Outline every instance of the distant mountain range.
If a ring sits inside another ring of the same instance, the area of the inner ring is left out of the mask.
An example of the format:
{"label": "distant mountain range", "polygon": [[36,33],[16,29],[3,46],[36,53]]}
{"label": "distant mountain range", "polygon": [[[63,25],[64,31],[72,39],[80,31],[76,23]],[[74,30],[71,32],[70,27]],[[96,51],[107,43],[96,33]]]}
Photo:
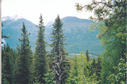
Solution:
{"label": "distant mountain range", "polygon": [[[63,26],[63,28],[66,40],[65,41],[66,45],[65,46],[66,49],[69,54],[78,53],[85,51],[88,49],[91,52],[96,54],[100,54],[100,51],[101,53],[103,49],[100,45],[99,39],[97,37],[96,39],[97,31],[91,32],[89,32],[89,26],[94,23],[93,21],[86,19],[80,19],[76,17],[68,16],[69,17],[62,18]],[[19,43],[18,39],[20,38],[21,31],[23,21],[24,22],[27,30],[30,34],[29,39],[30,39],[30,43],[33,50],[34,50],[37,37],[37,32],[38,30],[37,25],[28,20],[23,18],[15,19],[7,17],[8,18],[3,18],[2,22],[3,24],[2,32],[4,35],[8,35],[9,37],[8,39],[4,39],[6,43],[7,43],[11,46],[9,47],[16,49],[17,44],[19,44]],[[49,22],[45,27],[45,38],[47,42],[47,49],[50,50],[49,44],[51,43],[50,41],[51,37],[50,39],[51,34],[53,21],[51,22]]]}

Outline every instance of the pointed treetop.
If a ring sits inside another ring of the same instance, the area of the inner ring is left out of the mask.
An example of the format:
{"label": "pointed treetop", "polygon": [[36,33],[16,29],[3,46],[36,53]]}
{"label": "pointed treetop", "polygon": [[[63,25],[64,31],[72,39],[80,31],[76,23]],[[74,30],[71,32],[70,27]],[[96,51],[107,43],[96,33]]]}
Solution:
{"label": "pointed treetop", "polygon": [[22,27],[22,31],[25,35],[26,34],[26,30],[24,22],[23,23]]}
{"label": "pointed treetop", "polygon": [[56,20],[60,20],[60,17],[58,13]]}
{"label": "pointed treetop", "polygon": [[60,18],[59,14],[57,14],[57,17]]}
{"label": "pointed treetop", "polygon": [[42,19],[42,15],[41,13],[39,18]]}
{"label": "pointed treetop", "polygon": [[87,62],[91,61],[90,60],[88,49],[86,52]]}
{"label": "pointed treetop", "polygon": [[43,18],[42,19],[42,14],[40,14],[40,18],[38,19],[40,19],[39,24],[39,28],[40,28],[44,27]]}
{"label": "pointed treetop", "polygon": [[23,23],[23,28],[25,28],[25,23],[23,21],[22,25]]}
{"label": "pointed treetop", "polygon": [[60,28],[63,24],[58,14],[53,25],[54,27],[59,25]]}

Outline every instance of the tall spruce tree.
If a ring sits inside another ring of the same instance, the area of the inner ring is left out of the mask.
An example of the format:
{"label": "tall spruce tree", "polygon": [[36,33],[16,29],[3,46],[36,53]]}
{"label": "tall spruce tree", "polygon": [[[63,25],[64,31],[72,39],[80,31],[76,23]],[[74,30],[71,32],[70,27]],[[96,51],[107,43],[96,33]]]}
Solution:
{"label": "tall spruce tree", "polygon": [[33,82],[37,81],[42,84],[46,84],[45,83],[44,77],[48,70],[47,71],[48,67],[47,61],[46,48],[45,50],[46,45],[45,47],[44,34],[45,28],[43,22],[42,15],[40,15],[39,27],[38,34],[38,39],[37,39],[35,51],[34,60],[33,65],[34,63],[34,67],[33,71],[34,69],[33,73],[34,79],[33,78],[34,81]]}
{"label": "tall spruce tree", "polygon": [[69,63],[67,61],[65,55],[66,57],[66,53],[64,47],[64,34],[62,29],[62,25],[63,25],[61,21],[59,16],[58,15],[56,19],[55,20],[55,21],[53,25],[52,36],[52,42],[51,46],[52,48],[51,52],[52,66],[52,70],[54,71],[56,84],[65,84],[65,81],[68,74]]}
{"label": "tall spruce tree", "polygon": [[28,37],[29,34],[27,32],[24,24],[23,22],[21,37],[21,38],[20,40],[19,38],[20,44],[18,48],[18,56],[16,60],[16,64],[15,77],[15,84],[29,84],[30,72],[31,57],[32,55],[31,54],[32,52],[30,48],[30,43]]}

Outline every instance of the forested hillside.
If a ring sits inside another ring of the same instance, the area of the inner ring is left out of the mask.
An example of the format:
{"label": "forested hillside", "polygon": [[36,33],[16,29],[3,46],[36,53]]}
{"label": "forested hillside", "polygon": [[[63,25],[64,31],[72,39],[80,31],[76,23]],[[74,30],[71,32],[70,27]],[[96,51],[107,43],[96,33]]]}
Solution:
{"label": "forested hillside", "polygon": [[[127,13],[126,9],[127,1],[125,0],[107,0],[99,1],[93,0],[92,2],[86,5],[81,5],[81,3],[77,3],[76,6],[77,10],[83,12],[84,9],[90,11],[94,12],[94,15],[90,17],[92,20],[81,19],[74,17],[65,17],[62,20],[58,14],[55,20],[46,26],[44,24],[44,20],[41,14],[38,21],[40,24],[36,25],[24,19],[19,19],[15,21],[13,20],[5,20],[2,25],[3,27],[2,38],[6,40],[6,44],[2,43],[3,44],[2,49],[2,84],[126,84],[127,76],[126,78],[127,70],[127,65],[126,61],[127,57],[126,47],[127,41],[126,43],[127,35],[126,27],[127,21],[127,16],[126,18]],[[89,32],[88,27],[91,26],[90,29],[94,32]],[[100,47],[100,40],[103,48]],[[93,52],[95,56],[91,56],[92,52]],[[74,53],[71,56],[70,53]],[[49,30],[47,32],[46,28]],[[95,38],[96,36],[97,34],[97,38]],[[46,48],[50,48],[49,50]]]}

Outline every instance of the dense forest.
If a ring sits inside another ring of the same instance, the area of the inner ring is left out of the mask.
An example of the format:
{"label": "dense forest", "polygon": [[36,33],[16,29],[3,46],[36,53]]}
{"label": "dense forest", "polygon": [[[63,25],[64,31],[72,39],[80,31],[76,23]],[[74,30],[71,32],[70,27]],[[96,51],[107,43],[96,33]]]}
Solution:
{"label": "dense forest", "polygon": [[[90,17],[92,20],[96,22],[96,23],[91,25],[92,30],[98,30],[98,37],[100,40],[104,49],[104,51],[99,55],[95,57],[91,57],[89,53],[89,50],[82,52],[78,55],[70,56],[64,47],[66,43],[65,44],[65,39],[64,32],[62,28],[63,24],[59,16],[59,14],[56,18],[53,25],[51,36],[51,42],[50,47],[51,47],[50,51],[46,51],[47,43],[45,40],[45,28],[42,15],[40,15],[38,27],[38,34],[36,42],[36,46],[34,51],[32,51],[29,38],[30,33],[28,32],[27,32],[26,28],[25,23],[22,23],[21,37],[19,39],[20,44],[19,45],[18,44],[16,49],[12,49],[8,44],[2,46],[2,84],[126,84],[126,80],[127,80],[126,76],[127,72],[126,73],[127,64],[126,66],[127,53],[126,48],[127,50],[126,44],[127,46],[126,38],[127,40],[127,30],[126,26],[127,22],[127,0],[102,0],[101,2],[94,0],[89,4],[87,5],[82,5],[79,3],[75,4],[78,11],[83,11],[84,9],[94,13],[94,15]],[[3,38],[8,38],[9,37],[3,34]]]}

